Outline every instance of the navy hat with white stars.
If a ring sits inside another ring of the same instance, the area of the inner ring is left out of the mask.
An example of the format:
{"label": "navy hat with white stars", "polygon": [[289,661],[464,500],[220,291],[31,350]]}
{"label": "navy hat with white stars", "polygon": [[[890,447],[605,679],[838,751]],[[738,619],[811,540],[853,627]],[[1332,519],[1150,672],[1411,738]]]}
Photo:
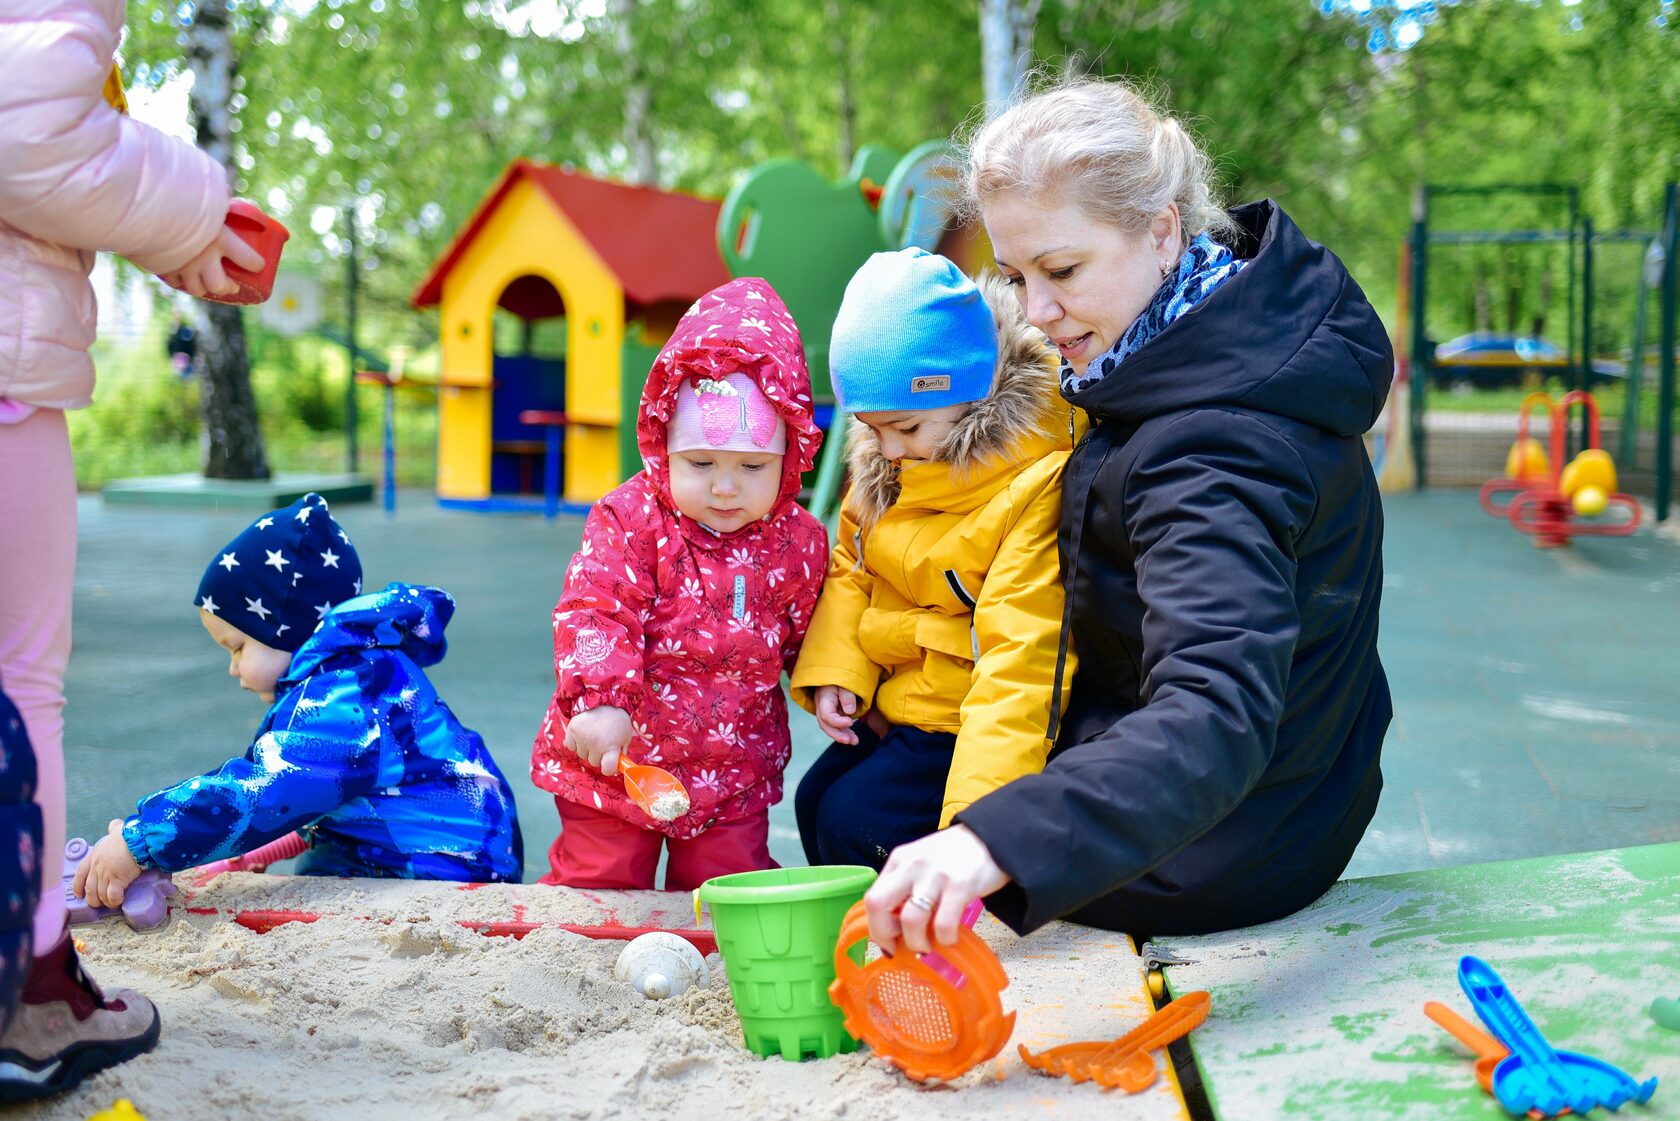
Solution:
{"label": "navy hat with white stars", "polygon": [[259,518],[224,547],[205,571],[198,588],[196,604],[257,641],[277,649],[297,652],[329,609],[361,592],[362,567],[349,537],[329,514],[326,500],[311,492],[290,505]]}

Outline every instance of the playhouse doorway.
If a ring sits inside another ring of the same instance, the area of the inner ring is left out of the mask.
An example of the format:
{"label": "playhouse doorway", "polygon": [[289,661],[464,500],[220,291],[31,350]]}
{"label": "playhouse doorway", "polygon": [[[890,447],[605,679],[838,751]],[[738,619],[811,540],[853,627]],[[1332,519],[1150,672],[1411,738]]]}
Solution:
{"label": "playhouse doorway", "polygon": [[[555,286],[545,278],[528,273],[511,281],[503,290],[493,314],[490,491],[493,496],[537,498],[543,495],[549,445],[549,427],[528,422],[533,411],[563,415],[566,401],[567,327],[564,301]],[[563,433],[559,445],[563,457],[565,443]]]}

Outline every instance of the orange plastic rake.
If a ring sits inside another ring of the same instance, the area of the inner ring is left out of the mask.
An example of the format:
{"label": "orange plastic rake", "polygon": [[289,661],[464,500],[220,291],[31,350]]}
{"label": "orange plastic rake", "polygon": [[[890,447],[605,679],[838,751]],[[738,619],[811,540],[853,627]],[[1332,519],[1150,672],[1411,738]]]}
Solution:
{"label": "orange plastic rake", "polygon": [[938,950],[944,962],[962,978],[960,986],[910,953],[878,958],[860,967],[848,952],[868,935],[868,917],[861,901],[848,910],[835,949],[836,978],[828,992],[843,1014],[846,1030],[916,1081],[954,1078],[1000,1053],[1014,1027],[1015,1013],[1003,1013],[999,995],[1009,982],[1000,962],[979,936],[962,927],[956,944]]}
{"label": "orange plastic rake", "polygon": [[1047,1075],[1066,1075],[1076,1082],[1093,1080],[1106,1089],[1120,1088],[1129,1093],[1141,1092],[1155,1082],[1157,1074],[1154,1052],[1181,1038],[1205,1022],[1211,1006],[1210,993],[1197,991],[1176,999],[1149,1017],[1142,1025],[1114,1041],[1081,1042],[1058,1046],[1035,1054],[1022,1045],[1017,1049],[1024,1062],[1031,1068]]}

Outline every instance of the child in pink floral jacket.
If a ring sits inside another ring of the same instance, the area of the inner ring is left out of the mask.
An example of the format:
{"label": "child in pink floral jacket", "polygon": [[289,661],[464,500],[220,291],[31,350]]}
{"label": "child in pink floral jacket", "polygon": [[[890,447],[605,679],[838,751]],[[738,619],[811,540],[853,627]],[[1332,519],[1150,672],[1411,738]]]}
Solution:
{"label": "child in pink floral jacket", "polygon": [[[533,748],[532,780],[555,795],[562,827],[541,882],[599,888],[652,888],[662,845],[669,847],[666,888],[687,891],[712,876],[775,866],[768,853],[768,808],[779,800],[791,748],[781,674],[795,662],[826,568],[827,532],[794,498],[820,444],[800,335],[780,298],[764,280],[740,278],[705,295],[689,310],[653,364],[641,401],[637,432],[645,468],[594,505],[553,615],[558,686]],[[690,810],[672,821],[656,821],[628,800],[616,771],[619,754],[672,771],[690,793]]]}

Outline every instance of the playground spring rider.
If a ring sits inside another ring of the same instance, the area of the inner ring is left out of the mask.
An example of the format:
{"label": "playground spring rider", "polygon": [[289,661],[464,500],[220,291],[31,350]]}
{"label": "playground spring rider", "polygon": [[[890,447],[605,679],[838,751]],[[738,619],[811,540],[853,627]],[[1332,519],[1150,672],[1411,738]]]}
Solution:
{"label": "playground spring rider", "polygon": [[[1565,546],[1574,535],[1627,536],[1640,525],[1640,507],[1633,497],[1616,491],[1617,479],[1613,461],[1600,446],[1600,414],[1593,395],[1577,389],[1555,403],[1546,393],[1532,393],[1524,401],[1520,412],[1518,436],[1508,456],[1505,475],[1488,481],[1479,491],[1483,509],[1497,517],[1508,517],[1518,531],[1534,535],[1537,548]],[[1565,464],[1567,429],[1571,407],[1578,403],[1586,410],[1589,421],[1589,446]],[[1550,422],[1550,456],[1528,435],[1531,412],[1538,405],[1546,408]],[[1578,517],[1597,517],[1613,506],[1626,510],[1626,520],[1571,522]],[[1511,497],[1502,502],[1496,499],[1509,492]]]}

